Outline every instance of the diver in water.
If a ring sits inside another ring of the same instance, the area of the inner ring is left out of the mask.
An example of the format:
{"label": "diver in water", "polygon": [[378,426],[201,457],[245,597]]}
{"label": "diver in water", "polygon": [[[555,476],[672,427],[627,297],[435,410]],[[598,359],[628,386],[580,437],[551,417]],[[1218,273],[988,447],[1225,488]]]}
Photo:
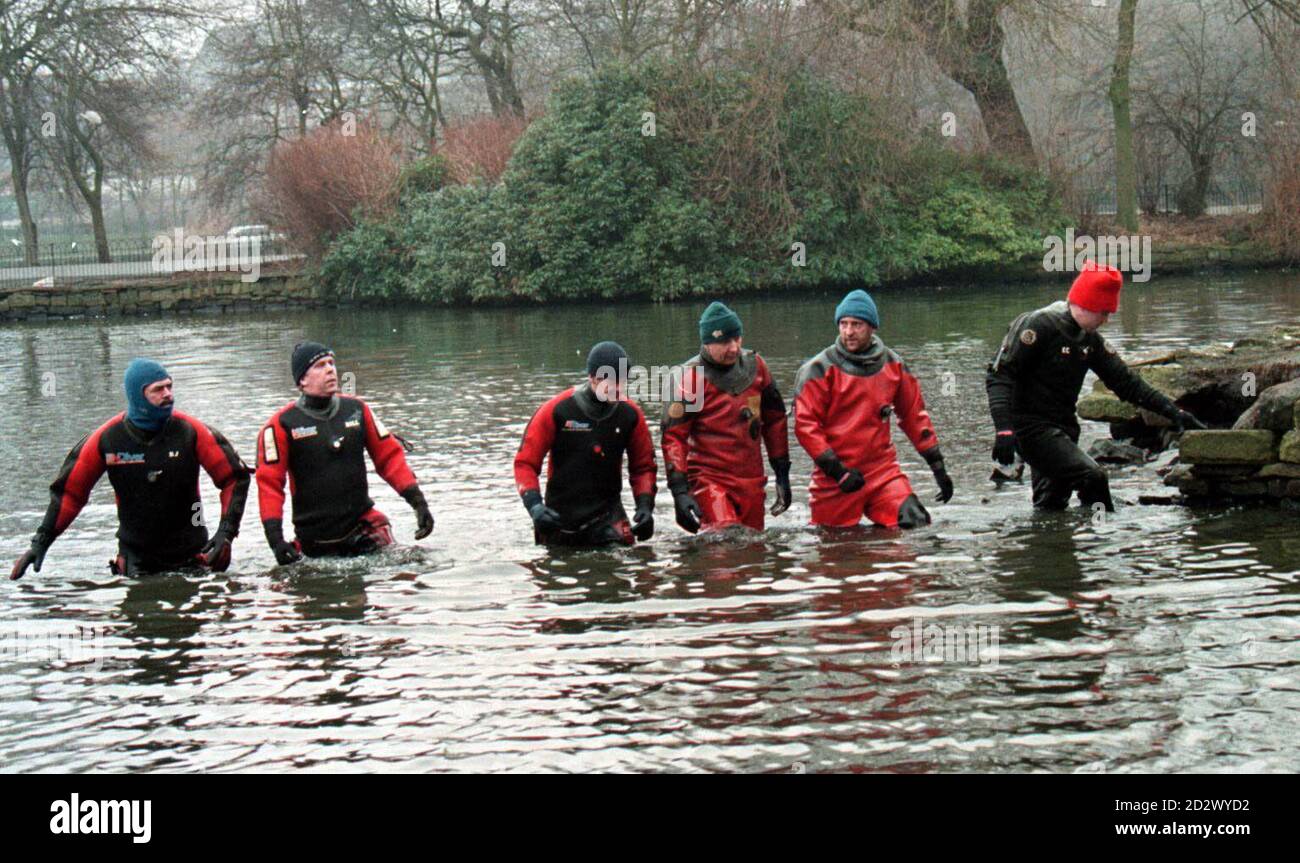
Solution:
{"label": "diver in water", "polygon": [[[117,573],[131,576],[173,569],[200,567],[222,572],[230,565],[232,542],[238,534],[250,482],[250,471],[220,431],[174,409],[173,380],[160,363],[138,357],[129,364],[123,377],[127,408],[85,437],[71,450],[50,489],[52,500],[27,552],[12,567],[10,579],[20,579],[30,565],[39,573],[50,545],[74,522],[102,474],[107,473],[115,495],[119,524],[119,555],[109,566]],[[222,517],[210,538],[202,516],[198,476],[201,467],[220,490]]]}
{"label": "diver in water", "polygon": [[[267,540],[279,564],[286,565],[306,556],[351,556],[371,552],[394,542],[390,522],[369,497],[364,454],[369,453],[377,472],[415,511],[417,523],[416,540],[425,538],[436,524],[416,479],[406,460],[404,444],[386,428],[362,399],[340,394],[334,352],[317,342],[304,342],[294,346],[290,369],[301,396],[276,412],[260,431],[258,442],[257,478],[260,514]],[[285,540],[282,525],[286,478],[290,481],[295,542]]]}
{"label": "diver in water", "polygon": [[[650,539],[654,530],[653,512],[656,490],[656,466],[650,433],[641,407],[626,397],[628,358],[622,346],[608,341],[595,344],[588,356],[586,381],[553,397],[536,412],[528,424],[514,462],[515,486],[533,522],[536,543],[576,546],[627,545]],[[626,453],[635,509],[630,522],[621,500],[623,459]],[[540,474],[544,460],[548,463],[545,496],[540,491]]]}
{"label": "diver in water", "polygon": [[661,429],[663,455],[678,524],[690,533],[740,524],[763,530],[766,477],[761,456],[764,445],[775,476],[776,499],[770,513],[775,516],[785,511],[792,501],[786,407],[764,360],[755,351],[743,349],[743,327],[739,316],[719,301],[707,307],[699,322],[700,352],[682,366],[673,381],[672,400],[665,404]]}
{"label": "diver in water", "polygon": [[1106,472],[1077,445],[1080,432],[1075,406],[1086,374],[1090,369],[1120,398],[1169,419],[1176,431],[1207,426],[1133,373],[1098,331],[1118,308],[1123,275],[1115,268],[1089,261],[1074,281],[1066,299],[1015,318],[985,376],[988,402],[996,431],[993,458],[998,465],[1009,469],[1018,453],[1031,468],[1033,506],[1045,509],[1065,509],[1075,491],[1084,505],[1100,503],[1109,511],[1114,511]]}
{"label": "diver in water", "polygon": [[864,515],[878,526],[910,528],[929,524],[931,520],[898,463],[890,432],[890,415],[896,415],[900,427],[930,467],[940,490],[936,500],[947,503],[954,491],[919,384],[898,355],[884,344],[876,332],[881,324],[875,303],[865,291],[855,290],[846,295],[834,313],[839,336],[834,343],[800,367],[793,398],[796,436],[815,464],[810,493],[812,524],[839,527],[856,526]]}

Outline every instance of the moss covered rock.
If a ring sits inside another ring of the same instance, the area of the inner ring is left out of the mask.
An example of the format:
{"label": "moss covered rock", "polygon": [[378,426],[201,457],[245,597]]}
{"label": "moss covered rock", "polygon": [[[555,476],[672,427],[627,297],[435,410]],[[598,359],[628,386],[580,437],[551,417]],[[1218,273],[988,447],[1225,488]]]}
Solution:
{"label": "moss covered rock", "polygon": [[1180,453],[1183,461],[1191,464],[1264,465],[1277,461],[1278,450],[1277,439],[1273,432],[1265,430],[1209,430],[1205,431],[1189,431],[1183,435],[1180,444]]}
{"label": "moss covered rock", "polygon": [[1300,464],[1300,430],[1292,430],[1283,435],[1279,449],[1279,457],[1280,461],[1294,464]]}

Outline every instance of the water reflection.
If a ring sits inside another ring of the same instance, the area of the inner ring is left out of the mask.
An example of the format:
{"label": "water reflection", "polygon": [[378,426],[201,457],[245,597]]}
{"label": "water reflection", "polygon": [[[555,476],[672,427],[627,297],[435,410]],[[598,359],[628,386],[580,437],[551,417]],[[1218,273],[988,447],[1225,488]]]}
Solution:
{"label": "water reflection", "polygon": [[[122,580],[103,569],[114,548],[112,493],[103,482],[72,529],[51,550],[44,572],[8,586],[0,603],[0,629],[24,634],[67,621],[103,629],[103,662],[0,661],[0,763],[13,770],[171,769],[664,770],[827,771],[1300,769],[1295,679],[1300,667],[1300,538],[1294,511],[1255,508],[1213,512],[1134,505],[1139,495],[1164,491],[1150,471],[1122,470],[1112,480],[1120,511],[1100,524],[1084,509],[1034,515],[1026,485],[994,490],[987,481],[989,433],[981,371],[1010,319],[1060,293],[1045,285],[1000,291],[883,292],[878,298],[888,339],[920,378],[958,489],[951,504],[931,507],[935,524],[906,534],[865,527],[827,533],[807,526],[808,457],[794,448],[795,505],[764,532],[687,536],[674,526],[669,497],[661,491],[654,540],[630,549],[549,551],[535,546],[509,470],[524,424],[539,401],[571,383],[591,342],[616,337],[640,364],[669,364],[695,352],[697,307],[639,304],[590,309],[338,310],[234,318],[57,322],[16,326],[0,348],[0,367],[22,409],[0,413],[0,555],[16,558],[41,516],[58,462],[79,437],[121,409],[120,370],[143,343],[176,375],[178,407],[221,428],[247,460],[260,422],[290,397],[286,359],[295,340],[332,332],[343,369],[389,425],[420,443],[410,458],[438,518],[432,538],[413,546],[407,506],[373,475],[370,489],[378,507],[393,514],[400,547],[366,558],[276,567],[250,503],[230,573]],[[1300,313],[1300,289],[1291,275],[1133,287],[1108,336],[1129,353],[1241,335]],[[748,334],[787,393],[798,365],[830,341],[831,295],[735,300]],[[998,662],[900,660],[899,646],[916,628],[997,628]],[[933,493],[923,463],[900,449],[924,499]],[[206,512],[217,511],[216,494],[204,487]]]}

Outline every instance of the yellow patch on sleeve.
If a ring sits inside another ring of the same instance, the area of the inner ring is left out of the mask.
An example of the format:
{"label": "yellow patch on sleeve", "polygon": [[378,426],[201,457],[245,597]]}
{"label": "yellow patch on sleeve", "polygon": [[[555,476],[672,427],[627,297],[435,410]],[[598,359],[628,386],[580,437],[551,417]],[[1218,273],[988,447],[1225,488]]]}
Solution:
{"label": "yellow patch on sleeve", "polygon": [[269,464],[273,464],[279,462],[278,449],[274,429],[270,426],[266,426],[263,431],[263,449],[264,461]]}

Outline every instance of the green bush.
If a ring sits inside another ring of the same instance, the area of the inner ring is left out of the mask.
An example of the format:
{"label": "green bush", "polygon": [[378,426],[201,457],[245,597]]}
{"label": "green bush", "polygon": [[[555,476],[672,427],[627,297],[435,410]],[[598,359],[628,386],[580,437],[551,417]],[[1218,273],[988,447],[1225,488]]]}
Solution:
{"label": "green bush", "polygon": [[556,92],[545,115],[530,126],[518,144],[503,179],[516,244],[522,295],[538,299],[640,295],[667,297],[713,290],[717,283],[711,271],[718,266],[722,244],[707,204],[693,199],[683,159],[671,137],[643,133],[644,116],[655,108],[640,80],[627,70],[611,69],[598,73],[592,81],[573,81]]}
{"label": "green bush", "polygon": [[[737,72],[705,79],[676,69],[606,69],[556,89],[544,114],[524,132],[499,184],[446,185],[446,163],[425,159],[404,171],[399,211],[388,224],[362,223],[335,241],[322,264],[322,276],[332,289],[355,296],[400,297],[438,303],[633,297],[669,298],[732,293],[753,288],[876,284],[884,280],[991,268],[1041,254],[1041,237],[1062,228],[1065,217],[1037,171],[985,155],[960,155],[928,141],[900,141],[870,97],[844,92],[802,69],[775,86]],[[794,243],[804,244],[805,266],[793,265]],[[646,134],[646,117],[653,111],[655,134]],[[753,109],[770,99],[765,113]]]}
{"label": "green bush", "polygon": [[406,276],[409,296],[427,302],[459,303],[510,298],[519,294],[513,261],[514,253],[509,221],[504,204],[505,190],[499,186],[472,185],[446,188],[432,195],[422,197],[408,210],[406,231],[412,242],[409,256],[410,268]]}
{"label": "green bush", "polygon": [[360,298],[398,298],[407,296],[405,277],[410,268],[410,262],[402,246],[398,231],[399,220],[384,223],[361,220],[352,229],[335,238],[328,248],[320,264],[320,275],[324,283],[339,295]]}
{"label": "green bush", "polygon": [[437,154],[421,158],[404,166],[399,176],[399,201],[408,202],[421,195],[438,191],[447,185],[451,169],[444,156]]}

